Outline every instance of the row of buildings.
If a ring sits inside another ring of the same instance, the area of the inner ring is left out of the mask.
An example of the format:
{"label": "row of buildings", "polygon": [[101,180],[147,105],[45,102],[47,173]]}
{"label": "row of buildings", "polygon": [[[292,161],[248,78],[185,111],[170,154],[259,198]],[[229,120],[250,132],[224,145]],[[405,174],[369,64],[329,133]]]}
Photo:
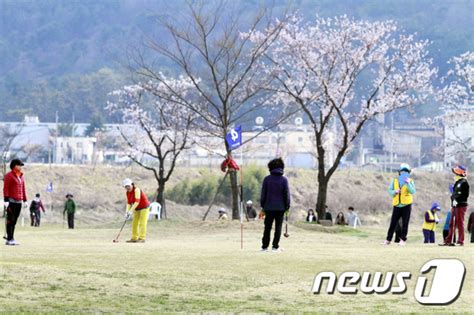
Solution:
{"label": "row of buildings", "polygon": [[[75,123],[69,135],[59,135],[57,123],[41,123],[38,118],[26,116],[24,122],[0,122],[1,138],[0,147],[3,151],[4,160],[14,155],[35,163],[86,164],[121,164],[130,162],[125,149],[121,144],[120,127],[137,132],[133,126],[106,124],[97,137],[84,137],[88,124]],[[367,126],[341,162],[341,167],[362,167],[388,171],[394,169],[401,162],[407,162],[416,167],[431,170],[440,170],[461,159],[456,154],[455,148],[450,148],[443,146],[450,139],[445,139],[432,128],[419,124],[405,124],[388,128],[383,124],[372,122]],[[243,139],[253,139],[235,152],[235,157],[243,163],[263,165],[276,156],[283,156],[288,167],[305,168],[315,168],[317,164],[314,148],[314,135],[311,127],[304,124],[302,118],[297,118],[290,124],[283,124],[272,130],[262,132],[259,123],[243,132]],[[178,164],[185,166],[206,166],[213,167],[221,162],[225,153],[223,139],[202,138],[195,134],[191,148],[182,153]],[[337,151],[338,127],[334,126],[328,134],[326,141],[328,163],[334,161]],[[468,122],[460,127],[460,133],[467,137],[468,146],[473,147],[474,122]],[[474,159],[471,152],[465,159],[472,163]],[[7,137],[15,137],[9,146]]]}

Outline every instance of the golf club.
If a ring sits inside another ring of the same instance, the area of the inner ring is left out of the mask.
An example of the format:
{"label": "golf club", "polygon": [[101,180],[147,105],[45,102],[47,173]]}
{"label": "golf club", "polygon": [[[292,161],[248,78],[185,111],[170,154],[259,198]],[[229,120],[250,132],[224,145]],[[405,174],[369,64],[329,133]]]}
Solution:
{"label": "golf club", "polygon": [[454,241],[456,238],[456,208],[454,207],[452,208],[453,224],[453,232],[451,240],[451,244],[454,245]]}
{"label": "golf club", "polygon": [[288,238],[290,236],[288,232],[288,214],[285,219],[285,230],[284,237]]}
{"label": "golf club", "polygon": [[[453,233],[451,238],[451,242],[449,243],[446,244],[444,241],[443,244],[438,244],[441,246],[445,246],[448,244],[450,245],[448,246],[455,246],[454,242],[456,235],[456,217],[455,212],[456,214],[455,208],[452,207],[451,210],[452,216],[451,220],[453,221],[452,229],[453,227],[452,233]],[[449,224],[451,230],[451,223],[450,225]]]}
{"label": "golf club", "polygon": [[4,207],[4,212],[5,216],[4,217],[5,225],[5,229],[3,239],[8,240],[7,235],[7,221],[8,213],[7,215],[8,209],[7,207]]}
{"label": "golf club", "polygon": [[117,236],[116,237],[113,241],[113,243],[117,243],[120,241],[118,240],[121,233],[126,223],[129,218],[129,217],[128,215],[125,219],[123,224]]}

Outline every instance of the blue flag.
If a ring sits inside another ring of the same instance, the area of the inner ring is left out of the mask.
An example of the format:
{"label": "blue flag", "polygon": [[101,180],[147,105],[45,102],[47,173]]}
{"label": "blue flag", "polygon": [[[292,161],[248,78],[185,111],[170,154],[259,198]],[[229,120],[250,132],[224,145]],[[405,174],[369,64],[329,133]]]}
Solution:
{"label": "blue flag", "polygon": [[231,150],[233,150],[241,146],[242,144],[242,132],[240,124],[233,129],[226,135],[226,141],[229,146]]}
{"label": "blue flag", "polygon": [[52,180],[50,183],[49,181],[48,187],[47,185],[46,191],[50,193],[53,192],[53,185]]}

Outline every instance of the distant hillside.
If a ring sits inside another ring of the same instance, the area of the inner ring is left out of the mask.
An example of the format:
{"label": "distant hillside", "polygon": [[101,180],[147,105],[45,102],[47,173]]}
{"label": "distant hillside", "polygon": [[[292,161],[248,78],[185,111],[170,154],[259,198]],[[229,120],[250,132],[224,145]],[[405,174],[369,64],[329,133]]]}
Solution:
{"label": "distant hillside", "polygon": [[[39,115],[42,121],[54,121],[55,110],[59,112],[60,120],[66,122],[72,120],[72,111],[77,122],[89,122],[92,114],[98,113],[105,116],[103,109],[108,92],[121,86],[130,79],[123,67],[127,60],[127,49],[138,46],[144,35],[157,34],[156,21],[159,16],[174,16],[185,10],[185,1],[127,0],[87,0],[81,1],[35,0],[0,0],[0,112],[0,121],[19,120],[27,113]],[[274,14],[277,16],[286,10],[296,9],[307,17],[315,15],[330,16],[345,14],[358,18],[373,20],[396,20],[402,29],[410,33],[416,32],[418,37],[432,41],[431,55],[442,73],[446,70],[446,61],[453,56],[474,48],[472,33],[472,13],[474,9],[474,1],[468,0],[435,1],[427,0],[398,0],[376,1],[329,0],[313,1],[296,0],[289,6],[285,0],[269,1],[241,0],[236,3],[232,2],[233,7],[243,15],[257,11],[262,4],[275,3]]]}
{"label": "distant hillside", "polygon": [[[73,192],[80,212],[79,219],[91,224],[111,222],[120,219],[125,210],[124,191],[120,184],[123,178],[128,177],[134,179],[150,198],[153,196],[156,186],[151,174],[135,166],[126,168],[101,166],[94,167],[74,166],[55,166],[51,168],[45,165],[29,165],[26,170],[26,181],[30,198],[37,192],[41,192],[47,209],[51,209],[51,203],[54,208],[53,221],[60,222],[61,214],[65,193]],[[347,206],[352,205],[360,215],[364,224],[386,224],[391,214],[391,201],[386,190],[394,174],[349,170],[343,170],[335,173],[330,185],[328,204],[334,218],[338,211],[346,212]],[[448,186],[452,175],[445,173],[422,173],[415,170],[414,174],[417,190],[412,217],[413,221],[419,223],[425,210],[435,201],[440,201],[444,213],[449,205]],[[293,198],[291,220],[303,220],[306,210],[315,206],[317,186],[314,171],[289,169],[286,173],[289,179]],[[168,212],[169,218],[180,220],[199,220],[208,206],[185,206],[168,201]],[[197,178],[209,173],[209,169],[200,169],[178,168],[168,187],[168,191],[179,182]],[[53,181],[54,193],[48,194],[45,190],[49,181]],[[215,219],[217,211],[212,210],[209,220]],[[220,171],[214,170],[220,176]],[[45,219],[50,220],[49,214]]]}

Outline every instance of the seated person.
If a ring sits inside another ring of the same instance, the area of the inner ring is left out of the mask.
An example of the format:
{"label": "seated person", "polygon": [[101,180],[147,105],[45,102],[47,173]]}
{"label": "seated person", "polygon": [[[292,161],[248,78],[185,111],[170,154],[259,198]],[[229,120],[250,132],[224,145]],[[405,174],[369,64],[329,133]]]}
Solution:
{"label": "seated person", "polygon": [[347,209],[349,210],[347,218],[347,224],[352,227],[356,228],[358,224],[359,226],[361,225],[360,220],[357,213],[354,211],[354,207],[351,206]]}
{"label": "seated person", "polygon": [[325,206],[325,218],[323,219],[331,221],[332,223],[332,215],[329,211],[328,206]]}
{"label": "seated person", "polygon": [[306,222],[316,222],[318,221],[317,216],[314,212],[313,209],[309,209],[307,213]]}
{"label": "seated person", "polygon": [[253,206],[253,202],[250,200],[249,199],[246,203],[246,208],[247,214],[249,219],[254,220],[258,219],[257,218],[257,212]]}
{"label": "seated person", "polygon": [[347,224],[343,213],[341,212],[339,212],[336,217],[336,221],[335,224],[338,225],[345,225]]}
{"label": "seated person", "polygon": [[226,213],[226,209],[222,208],[219,208],[218,211],[218,220],[227,220],[228,218],[227,214]]}

